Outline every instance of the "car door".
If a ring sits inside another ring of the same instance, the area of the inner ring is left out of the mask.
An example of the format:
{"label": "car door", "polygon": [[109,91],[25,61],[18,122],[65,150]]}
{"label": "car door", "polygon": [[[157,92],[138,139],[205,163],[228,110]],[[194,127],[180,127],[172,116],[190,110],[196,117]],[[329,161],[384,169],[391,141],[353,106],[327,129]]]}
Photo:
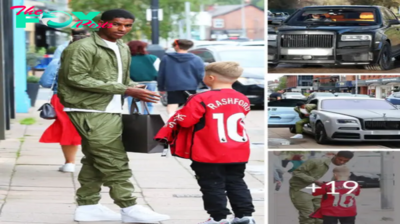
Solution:
{"label": "car door", "polygon": [[385,33],[388,38],[390,39],[392,47],[392,52],[397,54],[400,50],[400,28],[399,24],[390,25],[391,21],[398,19],[391,11],[386,8],[381,7],[382,16],[384,24],[387,28],[385,29]]}
{"label": "car door", "polygon": [[[311,128],[313,131],[313,132],[315,131],[316,121],[318,117],[316,113],[315,112],[311,112],[309,119],[310,119],[310,124]],[[318,99],[314,99],[310,101],[309,104],[314,104],[318,106]]]}
{"label": "car door", "polygon": [[202,59],[205,64],[216,62],[216,60],[212,52],[207,49],[203,48],[204,49],[197,49],[189,52],[194,54],[198,56]]}
{"label": "car door", "polygon": [[297,105],[297,103],[302,102],[304,102],[304,100],[298,99],[282,99],[284,100],[280,100],[268,102],[268,125],[275,126],[286,126],[286,127],[295,125],[296,122],[300,120],[300,118],[298,114],[294,109]]}

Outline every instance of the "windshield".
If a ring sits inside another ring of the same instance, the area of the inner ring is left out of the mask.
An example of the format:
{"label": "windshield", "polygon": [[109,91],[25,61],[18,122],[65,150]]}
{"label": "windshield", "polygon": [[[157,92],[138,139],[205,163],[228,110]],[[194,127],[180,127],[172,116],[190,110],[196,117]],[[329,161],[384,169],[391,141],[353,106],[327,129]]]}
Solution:
{"label": "windshield", "polygon": [[342,26],[375,25],[377,24],[376,11],[374,8],[342,8],[338,9],[318,8],[307,8],[309,9],[302,10],[296,13],[287,23],[290,25],[312,25],[316,24],[321,25],[338,26]]}
{"label": "windshield", "polygon": [[339,99],[335,100],[331,99],[333,100],[323,100],[322,103],[321,108],[324,110],[395,110],[397,109],[385,100],[381,100],[355,99]]}
{"label": "windshield", "polygon": [[239,49],[235,50],[232,50],[220,51],[219,54],[221,61],[235,61],[240,63],[241,67],[248,68],[263,68],[265,63],[264,56],[264,50],[262,49],[248,49],[244,50]]}
{"label": "windshield", "polygon": [[285,94],[290,95],[303,95],[301,93],[295,92],[288,92]]}

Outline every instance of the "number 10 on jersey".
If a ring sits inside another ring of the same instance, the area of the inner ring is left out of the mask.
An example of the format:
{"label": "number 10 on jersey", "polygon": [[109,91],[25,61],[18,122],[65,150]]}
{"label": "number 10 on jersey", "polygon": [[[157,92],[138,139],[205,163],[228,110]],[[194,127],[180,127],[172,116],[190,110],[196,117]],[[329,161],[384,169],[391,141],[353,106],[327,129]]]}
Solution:
{"label": "number 10 on jersey", "polygon": [[[217,120],[217,130],[219,138],[221,143],[228,143],[227,134],[229,138],[230,139],[237,142],[247,142],[248,140],[247,134],[246,134],[244,126],[243,119],[245,118],[245,114],[243,113],[239,113],[233,114],[226,118],[225,117],[223,113],[214,113],[213,115],[213,119]],[[243,133],[239,134],[238,131],[238,124],[240,124],[243,128]],[[225,126],[225,118],[226,120],[226,129]]]}

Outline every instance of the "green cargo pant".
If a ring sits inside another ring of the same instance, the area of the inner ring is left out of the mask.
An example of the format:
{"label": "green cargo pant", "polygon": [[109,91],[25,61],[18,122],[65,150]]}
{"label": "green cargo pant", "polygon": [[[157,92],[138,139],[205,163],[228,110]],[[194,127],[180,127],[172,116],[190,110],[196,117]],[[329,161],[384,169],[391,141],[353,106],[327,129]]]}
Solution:
{"label": "green cargo pant", "polygon": [[78,205],[86,205],[97,204],[101,198],[100,193],[102,184],[110,188],[110,195],[116,204],[122,208],[128,207],[136,204],[136,198],[132,196],[134,191],[134,187],[130,180],[132,173],[129,167],[129,160],[123,145],[121,136],[122,134],[122,118],[120,114],[81,112],[69,112],[68,115],[82,138],[82,151],[84,155],[81,161],[83,165],[78,177],[81,186],[76,193]]}
{"label": "green cargo pant", "polygon": [[316,196],[318,197],[312,196],[312,195],[305,192],[299,191],[295,191],[292,189],[290,189],[290,197],[292,202],[294,206],[299,212],[299,224],[322,224],[323,220],[322,219],[318,219],[310,218],[309,216],[317,210],[320,206],[321,200],[321,196]]}
{"label": "green cargo pant", "polygon": [[296,134],[302,134],[303,132],[303,126],[308,123],[310,123],[310,122],[309,118],[304,118],[296,122],[295,126],[296,130]]}

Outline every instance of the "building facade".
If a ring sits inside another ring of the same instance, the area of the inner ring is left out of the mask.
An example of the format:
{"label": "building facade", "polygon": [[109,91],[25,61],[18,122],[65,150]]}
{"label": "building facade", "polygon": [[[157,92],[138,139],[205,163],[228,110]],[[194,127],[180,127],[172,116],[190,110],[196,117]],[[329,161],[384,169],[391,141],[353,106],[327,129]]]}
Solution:
{"label": "building facade", "polygon": [[[209,6],[208,11],[212,17],[212,25],[210,29],[210,39],[223,39],[231,37],[242,37],[243,32],[242,29],[242,19],[243,15],[242,12],[243,5],[224,5],[222,6]],[[246,4],[244,7],[244,11],[246,34],[247,38],[254,40],[264,40],[264,10],[250,4]]]}
{"label": "building facade", "polygon": [[303,92],[301,93],[309,92],[311,89],[312,91],[313,83],[313,76],[311,75],[298,75],[300,76],[294,75],[287,75],[286,88],[288,91],[295,92]]}
{"label": "building facade", "polygon": [[400,75],[354,75],[336,76],[318,75],[314,75],[314,83],[313,90],[325,91],[340,92],[348,92],[360,94],[364,94],[372,96],[378,98],[386,98],[396,90],[400,89]]}

